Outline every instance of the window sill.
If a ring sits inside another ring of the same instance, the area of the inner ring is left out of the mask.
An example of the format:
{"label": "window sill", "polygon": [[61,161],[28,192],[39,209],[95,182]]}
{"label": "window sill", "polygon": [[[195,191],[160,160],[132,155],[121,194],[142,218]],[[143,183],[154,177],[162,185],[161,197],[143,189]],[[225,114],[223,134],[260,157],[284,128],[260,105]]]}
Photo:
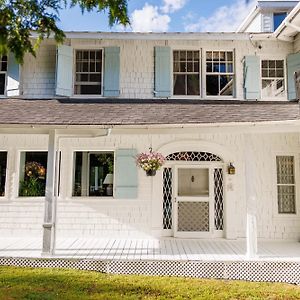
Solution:
{"label": "window sill", "polygon": [[203,100],[201,101],[210,100],[236,100],[236,98],[232,96],[209,96],[203,97],[199,96],[195,96],[181,95],[183,96],[175,95],[171,96],[170,95],[169,99],[175,99],[173,100],[180,99],[197,100]]}
{"label": "window sill", "polygon": [[299,213],[294,213],[296,214],[277,214],[273,215],[273,219],[284,220],[288,219],[289,220],[293,221],[295,220],[299,220]]}

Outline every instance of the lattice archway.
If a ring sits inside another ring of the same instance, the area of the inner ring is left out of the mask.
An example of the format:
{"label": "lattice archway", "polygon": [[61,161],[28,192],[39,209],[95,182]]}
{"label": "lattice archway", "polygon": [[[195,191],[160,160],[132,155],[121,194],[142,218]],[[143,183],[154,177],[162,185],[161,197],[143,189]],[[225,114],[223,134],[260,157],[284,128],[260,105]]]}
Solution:
{"label": "lattice archway", "polygon": [[[224,181],[224,176],[222,167],[215,167],[214,170],[214,224],[215,230],[224,230],[224,189],[223,185]],[[163,171],[163,229],[171,230],[173,226],[173,182],[173,173],[171,167],[165,167]],[[210,152],[198,151],[178,151],[170,154],[166,156],[166,161],[173,162],[218,162],[222,163],[223,161],[219,156]]]}

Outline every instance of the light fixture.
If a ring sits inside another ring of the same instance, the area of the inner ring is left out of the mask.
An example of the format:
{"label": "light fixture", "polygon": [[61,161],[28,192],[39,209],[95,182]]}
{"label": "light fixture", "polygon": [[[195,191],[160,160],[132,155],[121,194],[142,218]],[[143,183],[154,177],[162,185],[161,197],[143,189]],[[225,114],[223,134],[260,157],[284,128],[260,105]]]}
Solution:
{"label": "light fixture", "polygon": [[233,163],[230,162],[228,166],[228,174],[233,175],[235,174],[235,168],[233,164]]}
{"label": "light fixture", "polygon": [[107,174],[104,180],[103,184],[107,185],[106,190],[107,197],[108,196],[112,196],[113,194],[113,174],[109,173],[110,174]]}

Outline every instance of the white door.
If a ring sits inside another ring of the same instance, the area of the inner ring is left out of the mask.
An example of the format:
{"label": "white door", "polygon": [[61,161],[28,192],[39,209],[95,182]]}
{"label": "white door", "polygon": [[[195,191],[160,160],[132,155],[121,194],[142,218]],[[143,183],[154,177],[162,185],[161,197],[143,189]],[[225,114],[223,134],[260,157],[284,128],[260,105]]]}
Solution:
{"label": "white door", "polygon": [[213,200],[214,191],[213,168],[209,166],[176,166],[174,169],[175,181],[173,194],[174,196],[174,236],[177,237],[195,238],[204,237],[202,238],[210,237],[213,231],[214,225],[214,211]]}

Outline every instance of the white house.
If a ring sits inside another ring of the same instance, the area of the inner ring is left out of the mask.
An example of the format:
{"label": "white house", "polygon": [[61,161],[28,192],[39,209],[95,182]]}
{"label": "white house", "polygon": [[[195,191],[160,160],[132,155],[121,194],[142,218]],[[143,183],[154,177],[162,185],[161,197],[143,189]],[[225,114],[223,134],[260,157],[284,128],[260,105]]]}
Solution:
{"label": "white house", "polygon": [[[238,239],[247,238],[249,255],[255,255],[257,239],[300,241],[300,113],[294,78],[294,72],[300,70],[300,6],[294,1],[287,1],[286,10],[289,14],[274,32],[248,32],[259,17],[257,8],[237,33],[131,33],[67,32],[64,44],[57,47],[52,39],[43,42],[35,58],[26,54],[24,65],[17,65],[12,54],[2,57],[0,67],[0,167],[0,233],[2,237],[35,236],[43,240],[43,253],[53,253],[55,237],[177,237]],[[135,163],[135,154],[149,151],[149,147],[164,155],[167,163],[153,177],[147,176]],[[259,1],[259,9],[266,7]]]}

